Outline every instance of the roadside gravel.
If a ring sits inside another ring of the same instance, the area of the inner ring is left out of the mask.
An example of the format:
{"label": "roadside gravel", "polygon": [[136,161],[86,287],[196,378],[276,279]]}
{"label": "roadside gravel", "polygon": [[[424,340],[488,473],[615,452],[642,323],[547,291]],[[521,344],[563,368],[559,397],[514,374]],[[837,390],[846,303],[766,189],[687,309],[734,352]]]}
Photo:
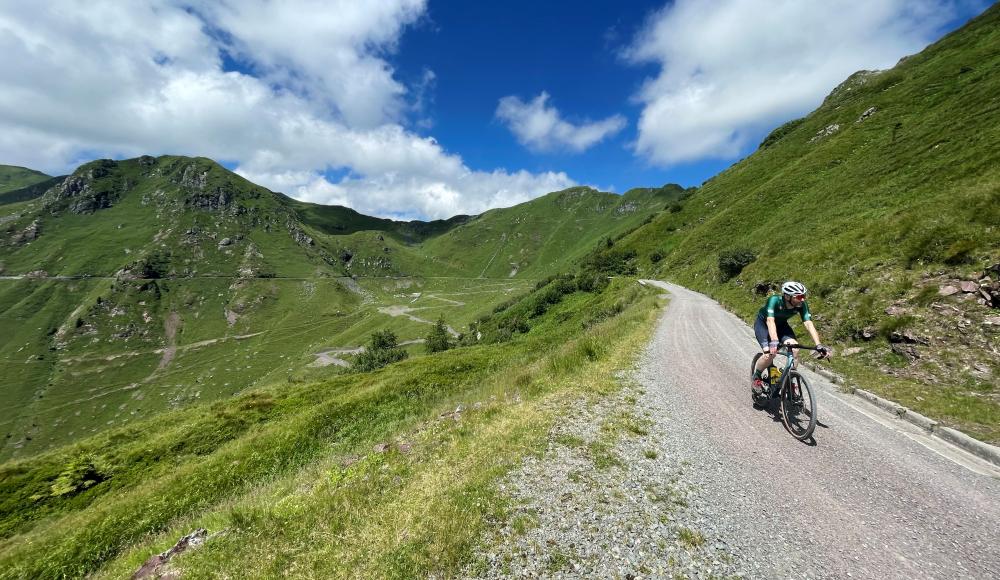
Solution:
{"label": "roadside gravel", "polygon": [[616,395],[596,402],[579,401],[549,435],[548,448],[542,458],[529,457],[502,485],[502,490],[511,496],[515,506],[508,525],[499,530],[480,552],[467,576],[483,578],[535,577],[558,578],[731,578],[734,568],[729,545],[717,540],[711,525],[711,510],[698,499],[687,461],[679,459],[667,445],[665,411],[626,374],[621,377],[625,387]]}
{"label": "roadside gravel", "polygon": [[709,298],[677,286],[650,282],[671,292],[671,302],[635,371],[622,377],[624,387],[617,396],[574,406],[550,435],[548,449],[541,458],[530,458],[502,484],[517,506],[508,524],[487,541],[466,574],[473,577],[618,578],[1000,578],[1000,473],[993,466],[943,445],[918,429],[842,392],[821,376],[803,370],[817,394],[821,422],[810,446],[794,440],[784,429],[776,413],[752,409],[746,387],[749,362],[755,348],[750,328]]}

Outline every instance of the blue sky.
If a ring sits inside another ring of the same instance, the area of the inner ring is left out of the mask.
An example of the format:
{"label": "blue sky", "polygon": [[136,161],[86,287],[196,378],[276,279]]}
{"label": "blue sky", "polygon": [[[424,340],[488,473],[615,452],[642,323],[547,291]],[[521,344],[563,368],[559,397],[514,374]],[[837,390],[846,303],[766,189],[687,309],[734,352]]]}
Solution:
{"label": "blue sky", "polygon": [[10,0],[0,9],[0,163],[29,166],[56,175],[92,158],[168,154],[209,156],[259,184],[304,200],[349,206],[369,215],[429,219],[508,206],[575,184],[616,191],[671,182],[695,186],[753,151],[764,135],[782,122],[809,112],[841,81],[858,69],[886,69],[981,12],[989,3],[976,0],[680,0],[669,2],[449,2],[433,0],[284,0],[153,0],[81,2]]}
{"label": "blue sky", "polygon": [[[658,186],[670,181],[694,186],[731,164],[732,160],[703,161],[670,168],[656,167],[631,153],[629,144],[634,138],[635,119],[642,108],[630,100],[645,77],[656,73],[654,64],[628,64],[620,54],[662,2],[610,2],[576,3],[570,11],[565,3],[517,1],[506,3],[474,3],[444,2],[430,5],[427,18],[403,37],[397,61],[401,75],[416,80],[428,69],[435,71],[433,128],[420,132],[432,135],[448,149],[459,151],[470,166],[482,169],[498,166],[526,168],[530,171],[564,171],[582,183],[622,192],[631,187]],[[515,136],[494,116],[499,98],[517,94],[526,100],[545,91],[566,119],[577,122],[620,114],[629,119],[629,128],[583,152],[558,151],[538,153],[519,145]]]}

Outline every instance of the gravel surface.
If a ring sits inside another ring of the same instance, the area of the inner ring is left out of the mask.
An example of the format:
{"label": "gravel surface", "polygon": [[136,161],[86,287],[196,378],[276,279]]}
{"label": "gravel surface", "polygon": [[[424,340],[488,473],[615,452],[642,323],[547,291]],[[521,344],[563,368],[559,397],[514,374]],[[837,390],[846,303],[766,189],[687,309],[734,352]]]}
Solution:
{"label": "gravel surface", "polygon": [[708,298],[677,286],[650,282],[672,292],[671,304],[621,394],[593,404],[581,403],[552,431],[548,450],[541,459],[531,458],[503,484],[518,506],[508,526],[487,542],[470,577],[726,578],[1000,578],[1000,471],[987,463],[949,447],[836,387],[815,373],[803,371],[817,395],[820,422],[811,445],[798,442],[787,433],[775,413],[751,408],[746,376],[756,347],[749,327]]}

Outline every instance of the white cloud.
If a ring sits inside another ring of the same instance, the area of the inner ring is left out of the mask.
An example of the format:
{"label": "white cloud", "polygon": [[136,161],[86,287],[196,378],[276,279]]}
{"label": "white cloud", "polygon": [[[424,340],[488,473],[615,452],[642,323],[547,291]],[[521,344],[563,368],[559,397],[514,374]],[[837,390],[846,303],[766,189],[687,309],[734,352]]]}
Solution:
{"label": "white cloud", "polygon": [[930,42],[943,24],[954,17],[962,0],[835,0],[808,2],[797,0],[677,0],[653,15],[626,53],[626,58],[637,63],[651,62],[661,66],[658,76],[648,79],[635,97],[643,106],[634,150],[655,163],[666,165],[708,158],[728,158],[738,155],[756,136],[779,123],[815,108],[834,87],[856,70],[889,68],[902,56],[919,51]]}
{"label": "white cloud", "polygon": [[[82,161],[101,156],[114,157],[169,153],[206,156],[234,163],[244,175],[259,178],[262,185],[316,201],[340,203],[374,215],[444,217],[514,203],[576,183],[563,173],[476,172],[433,140],[408,131],[402,124],[406,113],[422,114],[435,74],[426,70],[413,95],[393,77],[393,70],[384,57],[395,49],[401,33],[420,19],[426,9],[424,0],[386,0],[375,3],[301,1],[210,2],[206,0],[95,1],[84,4],[67,0],[41,3],[13,0],[0,7],[0,163],[22,165],[53,173],[65,173]],[[334,183],[322,177],[329,170],[345,171],[349,176]],[[225,57],[240,62],[239,70],[228,70]]]}
{"label": "white cloud", "polygon": [[583,151],[604,139],[617,133],[625,127],[626,121],[622,115],[614,115],[603,120],[575,125],[563,120],[558,110],[554,107],[546,105],[550,95],[543,91],[539,96],[527,103],[514,96],[507,96],[500,99],[495,115],[505,123],[523,145],[537,151],[550,151],[558,149],[567,149],[577,152]]}

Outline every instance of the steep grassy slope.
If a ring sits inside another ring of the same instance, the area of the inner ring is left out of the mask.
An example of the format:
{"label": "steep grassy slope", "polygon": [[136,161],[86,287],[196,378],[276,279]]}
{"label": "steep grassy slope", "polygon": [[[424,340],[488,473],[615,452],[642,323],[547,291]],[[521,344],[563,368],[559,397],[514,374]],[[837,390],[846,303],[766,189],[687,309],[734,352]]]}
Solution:
{"label": "steep grassy slope", "polygon": [[[543,198],[472,220],[463,216],[435,222],[397,222],[363,216],[349,209],[301,203],[258,187],[209,160],[167,156],[87,163],[69,176],[37,184],[51,187],[20,202],[0,206],[0,305],[0,324],[13,330],[0,336],[0,370],[6,378],[0,401],[10,412],[0,419],[0,458],[26,456],[48,447],[201,400],[216,400],[277,379],[299,381],[331,375],[377,329],[392,329],[405,342],[420,341],[438,316],[459,330],[500,302],[529,290],[537,278],[551,274],[585,251],[598,236],[618,236],[661,207],[673,190],[632,192],[624,198],[588,190]],[[505,250],[519,255],[528,272],[513,276],[505,269],[497,281],[483,268],[493,255],[465,252],[470,241],[488,237],[497,231],[512,233]],[[551,200],[567,194],[575,200],[572,208]],[[453,259],[448,252],[463,252],[463,259]],[[585,236],[576,228],[586,222]]]}
{"label": "steep grassy slope", "polygon": [[[963,28],[887,71],[860,71],[836,88],[817,110],[772,132],[757,152],[705,183],[676,213],[665,213],[624,243],[639,253],[645,270],[710,293],[749,319],[778,281],[799,278],[812,289],[812,304],[822,336],[843,351],[835,366],[891,398],[995,442],[1000,441],[1000,319],[979,291],[940,297],[939,287],[965,280],[989,290],[999,273],[984,270],[1000,261],[1000,63],[1000,7],[995,6]],[[719,268],[720,255],[744,247],[758,256],[734,278],[724,281]]]}
{"label": "steep grassy slope", "polygon": [[51,179],[51,177],[41,172],[23,167],[4,165],[0,165],[0,199],[3,199],[2,194],[11,191],[27,187],[31,185]]}
{"label": "steep grassy slope", "polygon": [[171,565],[189,575],[269,576],[290,573],[326,577],[415,577],[432,573],[455,574],[467,560],[470,548],[487,522],[503,515],[504,504],[495,485],[498,477],[538,447],[562,402],[615,389],[614,371],[629,363],[651,329],[656,309],[654,295],[633,282],[585,275],[559,278],[479,324],[487,336],[513,318],[523,318],[530,324],[501,343],[482,343],[431,356],[416,357],[377,372],[338,376],[304,384],[275,383],[212,405],[202,404],[134,423],[27,460],[0,465],[0,577],[129,576],[150,556],[198,526],[225,533]]}
{"label": "steep grassy slope", "polygon": [[470,276],[485,277],[545,276],[565,268],[591,250],[601,238],[613,237],[639,226],[681,195],[682,189],[673,185],[658,189],[637,189],[620,196],[580,187],[552,193],[527,203],[505,209],[489,211],[424,244],[424,251],[435,260]]}

